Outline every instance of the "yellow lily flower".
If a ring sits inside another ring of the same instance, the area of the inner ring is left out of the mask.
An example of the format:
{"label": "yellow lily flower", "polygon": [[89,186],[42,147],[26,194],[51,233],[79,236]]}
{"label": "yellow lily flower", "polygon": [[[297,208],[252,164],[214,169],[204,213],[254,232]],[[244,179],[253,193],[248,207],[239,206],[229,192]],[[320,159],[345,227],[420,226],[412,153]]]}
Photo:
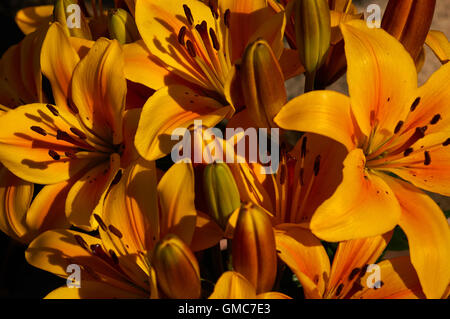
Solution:
{"label": "yellow lily flower", "polygon": [[[54,230],[43,233],[31,243],[26,253],[27,261],[32,265],[63,277],[68,277],[66,269],[69,264],[79,265],[81,269],[81,287],[77,289],[62,287],[50,293],[46,298],[157,298],[161,297],[180,298],[199,297],[193,289],[186,289],[186,283],[192,288],[200,284],[199,277],[186,275],[198,273],[195,259],[190,250],[194,250],[195,241],[200,241],[203,246],[206,237],[196,234],[204,222],[198,221],[194,203],[194,173],[191,165],[183,163],[173,165],[158,182],[157,173],[154,162],[145,162],[140,160],[125,170],[119,182],[112,187],[105,200],[103,217],[94,215],[99,225],[100,238],[79,232],[68,230]],[[182,287],[169,283],[176,277],[178,281],[181,274],[184,280],[193,279],[188,282],[184,281]],[[184,261],[183,255],[189,257],[189,262]],[[190,269],[190,262],[194,263],[194,268]]]}
{"label": "yellow lily flower", "polygon": [[244,276],[237,272],[231,271],[227,271],[221,275],[216,284],[213,293],[209,297],[209,299],[291,299],[290,297],[284,294],[277,292],[268,292],[257,294],[256,289]]}
{"label": "yellow lily flower", "polygon": [[24,180],[41,184],[52,184],[70,181],[70,190],[67,195],[65,211],[72,223],[86,229],[91,229],[96,226],[91,213],[101,214],[102,201],[110,185],[121,168],[126,167],[136,156],[132,142],[140,110],[124,111],[126,91],[126,81],[123,74],[123,51],[117,42],[104,39],[98,40],[82,60],[71,46],[67,36],[59,24],[55,22],[50,28],[43,46],[41,61],[44,73],[51,83],[57,106],[46,104],[33,104],[25,105],[10,111],[0,118],[2,129],[0,136],[0,161],[13,173]]}
{"label": "yellow lily flower", "polygon": [[235,61],[240,58],[247,44],[259,37],[265,38],[272,46],[279,58],[283,50],[282,39],[284,27],[284,13],[275,14],[264,0],[242,2],[234,0],[220,1],[218,6],[213,1],[209,1],[209,5],[197,0],[188,0],[181,3],[175,0],[159,0],[155,1],[139,0],[136,3],[136,23],[150,54],[154,56],[153,61],[160,66],[158,73],[154,66],[153,73],[144,72],[140,65],[147,66],[148,54],[142,53],[143,64],[138,63],[135,68],[129,68],[127,75],[129,79],[149,86],[154,89],[159,89],[165,84],[172,81],[173,75],[187,85],[196,87],[207,94],[225,102],[232,103],[231,90],[232,82],[235,77]]}
{"label": "yellow lily flower", "polygon": [[[296,225],[286,224],[279,226],[275,232],[278,255],[294,273],[302,285],[305,297],[309,299],[353,299],[357,298],[364,299],[397,299],[424,298],[420,283],[416,273],[409,260],[409,256],[400,257],[384,260],[375,264],[389,241],[392,233],[372,237],[341,242],[338,247],[331,265],[325,250],[321,243],[311,232]],[[378,271],[379,278],[375,275],[375,271]]]}
{"label": "yellow lily flower", "polygon": [[44,26],[48,25],[52,21],[54,5],[44,5],[42,6],[37,6],[27,7],[22,9],[18,11],[15,17],[15,21],[17,25],[23,33],[27,35],[39,29]]}
{"label": "yellow lily flower", "polygon": [[[311,220],[311,229],[318,237],[328,241],[339,241],[377,235],[389,231],[399,224],[405,232],[409,240],[412,261],[427,297],[440,297],[449,282],[450,272],[448,265],[450,261],[450,232],[444,215],[438,206],[418,188],[446,195],[450,195],[449,172],[448,123],[445,107],[450,99],[450,90],[441,84],[448,82],[450,74],[450,65],[444,65],[421,87],[417,89],[417,75],[414,62],[402,45],[382,29],[368,29],[363,22],[354,21],[340,25],[346,45],[346,54],[348,62],[348,80],[350,97],[331,91],[317,91],[302,95],[287,103],[274,120],[281,128],[312,132],[328,136],[345,145],[349,153],[343,163],[343,180],[333,195],[318,208]],[[393,178],[392,173],[413,184]]]}
{"label": "yellow lily flower", "polygon": [[262,174],[260,164],[247,163],[229,164],[239,190],[242,201],[250,201],[263,208],[271,217],[273,226],[285,223],[301,224],[304,228],[309,228],[311,218],[318,207],[332,195],[342,180],[342,162],[347,153],[345,147],[329,138],[314,134],[305,134],[292,150],[288,152],[283,148],[280,155],[280,162],[277,174],[272,175]]}

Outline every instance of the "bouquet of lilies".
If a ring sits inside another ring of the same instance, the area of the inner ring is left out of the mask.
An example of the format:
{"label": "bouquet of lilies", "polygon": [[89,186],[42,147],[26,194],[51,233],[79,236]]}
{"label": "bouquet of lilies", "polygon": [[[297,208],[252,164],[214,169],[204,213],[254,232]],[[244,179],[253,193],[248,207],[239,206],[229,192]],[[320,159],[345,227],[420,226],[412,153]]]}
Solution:
{"label": "bouquet of lilies", "polygon": [[[446,215],[428,193],[450,196],[450,57],[450,44],[443,32],[430,29],[436,0],[390,0],[382,17],[368,18],[349,0],[117,0],[110,4],[100,1],[55,0],[53,5],[29,7],[18,11],[15,21],[24,34],[23,40],[6,51],[0,61],[0,229],[9,237],[27,246],[25,260],[33,266],[67,279],[67,285],[45,293],[47,298],[217,298],[222,299],[353,298],[448,298],[450,294],[450,230]],[[425,61],[425,43],[442,64],[421,87],[417,77]],[[345,75],[349,90],[344,93],[326,89]],[[401,242],[406,253],[396,257],[385,253]],[[285,84],[291,78],[296,88],[295,98],[287,93]]]}

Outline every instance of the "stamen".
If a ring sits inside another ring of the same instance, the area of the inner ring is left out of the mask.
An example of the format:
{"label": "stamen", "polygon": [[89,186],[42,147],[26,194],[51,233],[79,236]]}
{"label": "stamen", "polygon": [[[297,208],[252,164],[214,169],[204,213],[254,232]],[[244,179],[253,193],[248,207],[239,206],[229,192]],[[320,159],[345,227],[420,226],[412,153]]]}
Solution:
{"label": "stamen", "polygon": [[65,156],[69,158],[74,160],[77,159],[78,159],[76,155],[75,154],[75,153],[68,151],[66,151],[65,154]]}
{"label": "stamen", "polygon": [[77,135],[80,139],[84,140],[88,138],[87,137],[83,132],[76,128],[72,127],[71,129],[70,127],[70,130],[73,134]]}
{"label": "stamen", "polygon": [[209,31],[212,43],[215,50],[218,51],[220,50],[220,43],[218,41],[215,31],[211,28],[210,27]]}
{"label": "stamen", "polygon": [[449,138],[445,141],[444,141],[442,145],[445,147],[446,146],[450,145],[450,138]]}
{"label": "stamen", "polygon": [[35,132],[43,136],[47,136],[47,135],[46,131],[42,128],[37,126],[31,126],[30,129]]}
{"label": "stamen", "polygon": [[180,30],[178,36],[178,42],[182,45],[184,46],[185,44],[185,37],[187,28],[184,25]]}
{"label": "stamen", "polygon": [[107,231],[108,229],[106,225],[102,219],[98,214],[94,214],[94,217],[97,222],[102,229],[103,231]]}
{"label": "stamen", "polygon": [[360,268],[354,268],[351,272],[349,276],[349,280],[353,280],[354,278],[361,270]]}
{"label": "stamen", "polygon": [[224,23],[227,28],[230,28],[230,16],[231,14],[230,9],[227,9],[224,14]]}
{"label": "stamen", "polygon": [[404,123],[403,121],[399,121],[396,126],[394,132],[394,134],[397,134],[400,130],[402,127]]}
{"label": "stamen", "polygon": [[431,164],[431,160],[430,153],[427,151],[425,151],[424,154],[425,156],[424,165],[427,166]]}
{"label": "stamen", "polygon": [[49,153],[49,155],[53,160],[58,161],[60,160],[60,155],[59,155],[53,150],[49,150],[48,155]]}
{"label": "stamen", "polygon": [[406,157],[408,156],[414,151],[413,148],[409,148],[405,150],[403,155]]}
{"label": "stamen", "polygon": [[413,112],[417,107],[420,102],[421,98],[419,97],[418,96],[412,104],[410,108],[410,111]]}
{"label": "stamen", "polygon": [[306,154],[307,138],[306,136],[305,136],[302,141],[301,152],[301,158],[305,158]]}
{"label": "stamen", "polygon": [[435,125],[436,124],[441,120],[441,116],[440,114],[436,114],[432,119],[430,122],[431,125]]}
{"label": "stamen", "polygon": [[122,233],[115,227],[113,225],[109,225],[108,229],[109,229],[110,232],[120,239],[123,237]]}
{"label": "stamen", "polygon": [[337,288],[336,292],[336,296],[339,296],[341,293],[344,287],[344,285],[342,282]]}
{"label": "stamen", "polygon": [[85,249],[88,250],[89,247],[85,240],[79,235],[74,235],[75,239],[80,246]]}
{"label": "stamen", "polygon": [[318,155],[315,160],[314,165],[314,175],[317,176],[319,172],[320,168],[321,155]]}
{"label": "stamen", "polygon": [[109,252],[110,255],[112,260],[114,263],[114,264],[118,265],[119,264],[119,260],[117,256],[117,255],[114,250],[110,249]]}
{"label": "stamen", "polygon": [[54,116],[59,116],[59,112],[53,105],[49,104],[48,104],[46,106],[49,110]]}
{"label": "stamen", "polygon": [[196,53],[195,48],[193,44],[190,40],[187,40],[186,45],[187,50],[190,56],[194,58],[196,57]]}
{"label": "stamen", "polygon": [[56,136],[57,140],[62,140],[68,142],[73,143],[73,138],[71,138],[69,134],[67,132],[59,130],[57,130],[57,134]]}
{"label": "stamen", "polygon": [[191,10],[190,9],[185,3],[183,6],[183,7],[185,14],[185,15],[187,19],[189,24],[192,26],[194,21]]}

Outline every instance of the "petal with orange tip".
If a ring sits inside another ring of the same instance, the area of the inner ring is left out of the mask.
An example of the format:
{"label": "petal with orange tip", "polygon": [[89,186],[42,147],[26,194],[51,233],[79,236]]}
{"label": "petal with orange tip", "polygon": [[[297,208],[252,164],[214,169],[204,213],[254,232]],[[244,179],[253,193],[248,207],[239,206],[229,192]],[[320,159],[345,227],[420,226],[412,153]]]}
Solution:
{"label": "petal with orange tip", "polygon": [[403,181],[389,177],[384,178],[394,192],[402,208],[402,213],[400,218],[399,225],[403,230],[407,236],[410,249],[411,263],[415,268],[424,292],[428,298],[441,298],[450,282],[450,269],[448,266],[450,263],[450,230],[444,214],[437,204],[427,195],[415,187]]}
{"label": "petal with orange tip", "polygon": [[426,39],[425,43],[431,48],[434,53],[443,64],[450,61],[450,43],[444,33],[440,31],[434,30],[430,30]]}

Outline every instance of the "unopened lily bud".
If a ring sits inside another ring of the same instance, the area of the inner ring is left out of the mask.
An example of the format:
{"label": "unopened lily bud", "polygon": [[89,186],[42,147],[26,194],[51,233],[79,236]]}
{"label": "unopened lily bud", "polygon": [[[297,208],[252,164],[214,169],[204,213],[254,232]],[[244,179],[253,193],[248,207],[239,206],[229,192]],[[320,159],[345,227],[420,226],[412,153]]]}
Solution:
{"label": "unopened lily bud", "polygon": [[381,27],[400,41],[404,46],[406,50],[410,53],[414,60],[418,59],[430,28],[435,10],[436,0],[404,0],[400,1],[396,0],[390,0],[388,4],[382,20]]}
{"label": "unopened lily bud", "polygon": [[240,198],[239,191],[230,169],[225,163],[214,163],[206,166],[203,174],[203,187],[208,208],[210,214],[224,230],[226,227],[229,216],[240,206]]}
{"label": "unopened lily bud", "polygon": [[277,127],[272,118],[274,118],[286,102],[287,98],[284,83],[284,77],[281,68],[275,55],[268,44],[265,40],[260,39],[248,45],[244,54],[241,67],[241,82],[245,103],[249,111],[252,118],[260,128],[268,128]]}
{"label": "unopened lily bud", "polygon": [[331,22],[330,11],[327,0],[297,0],[294,7],[295,17],[295,25],[297,46],[301,62],[305,68],[307,74],[313,74],[322,64],[330,46],[331,34]]}
{"label": "unopened lily bud", "polygon": [[122,44],[129,43],[136,41],[140,39],[139,33],[135,22],[133,18],[126,10],[120,9],[113,9],[109,11],[108,18],[108,27],[111,38],[116,39]]}
{"label": "unopened lily bud", "polygon": [[55,2],[53,14],[54,20],[63,25],[65,31],[68,36],[70,36],[92,40],[92,37],[88,22],[82,11],[80,6],[77,0],[58,0]]}
{"label": "unopened lily bud", "polygon": [[241,207],[235,229],[232,242],[232,257],[234,270],[245,276],[257,289],[257,293],[266,292],[271,290],[275,280],[277,269],[277,258],[274,234],[269,216],[259,207],[248,202]]}
{"label": "unopened lily bud", "polygon": [[159,286],[168,297],[174,299],[192,299],[199,298],[201,293],[200,273],[198,263],[194,255],[189,248],[183,241],[173,234],[169,234],[155,246],[154,252],[152,258],[152,265],[155,267],[157,279]]}

